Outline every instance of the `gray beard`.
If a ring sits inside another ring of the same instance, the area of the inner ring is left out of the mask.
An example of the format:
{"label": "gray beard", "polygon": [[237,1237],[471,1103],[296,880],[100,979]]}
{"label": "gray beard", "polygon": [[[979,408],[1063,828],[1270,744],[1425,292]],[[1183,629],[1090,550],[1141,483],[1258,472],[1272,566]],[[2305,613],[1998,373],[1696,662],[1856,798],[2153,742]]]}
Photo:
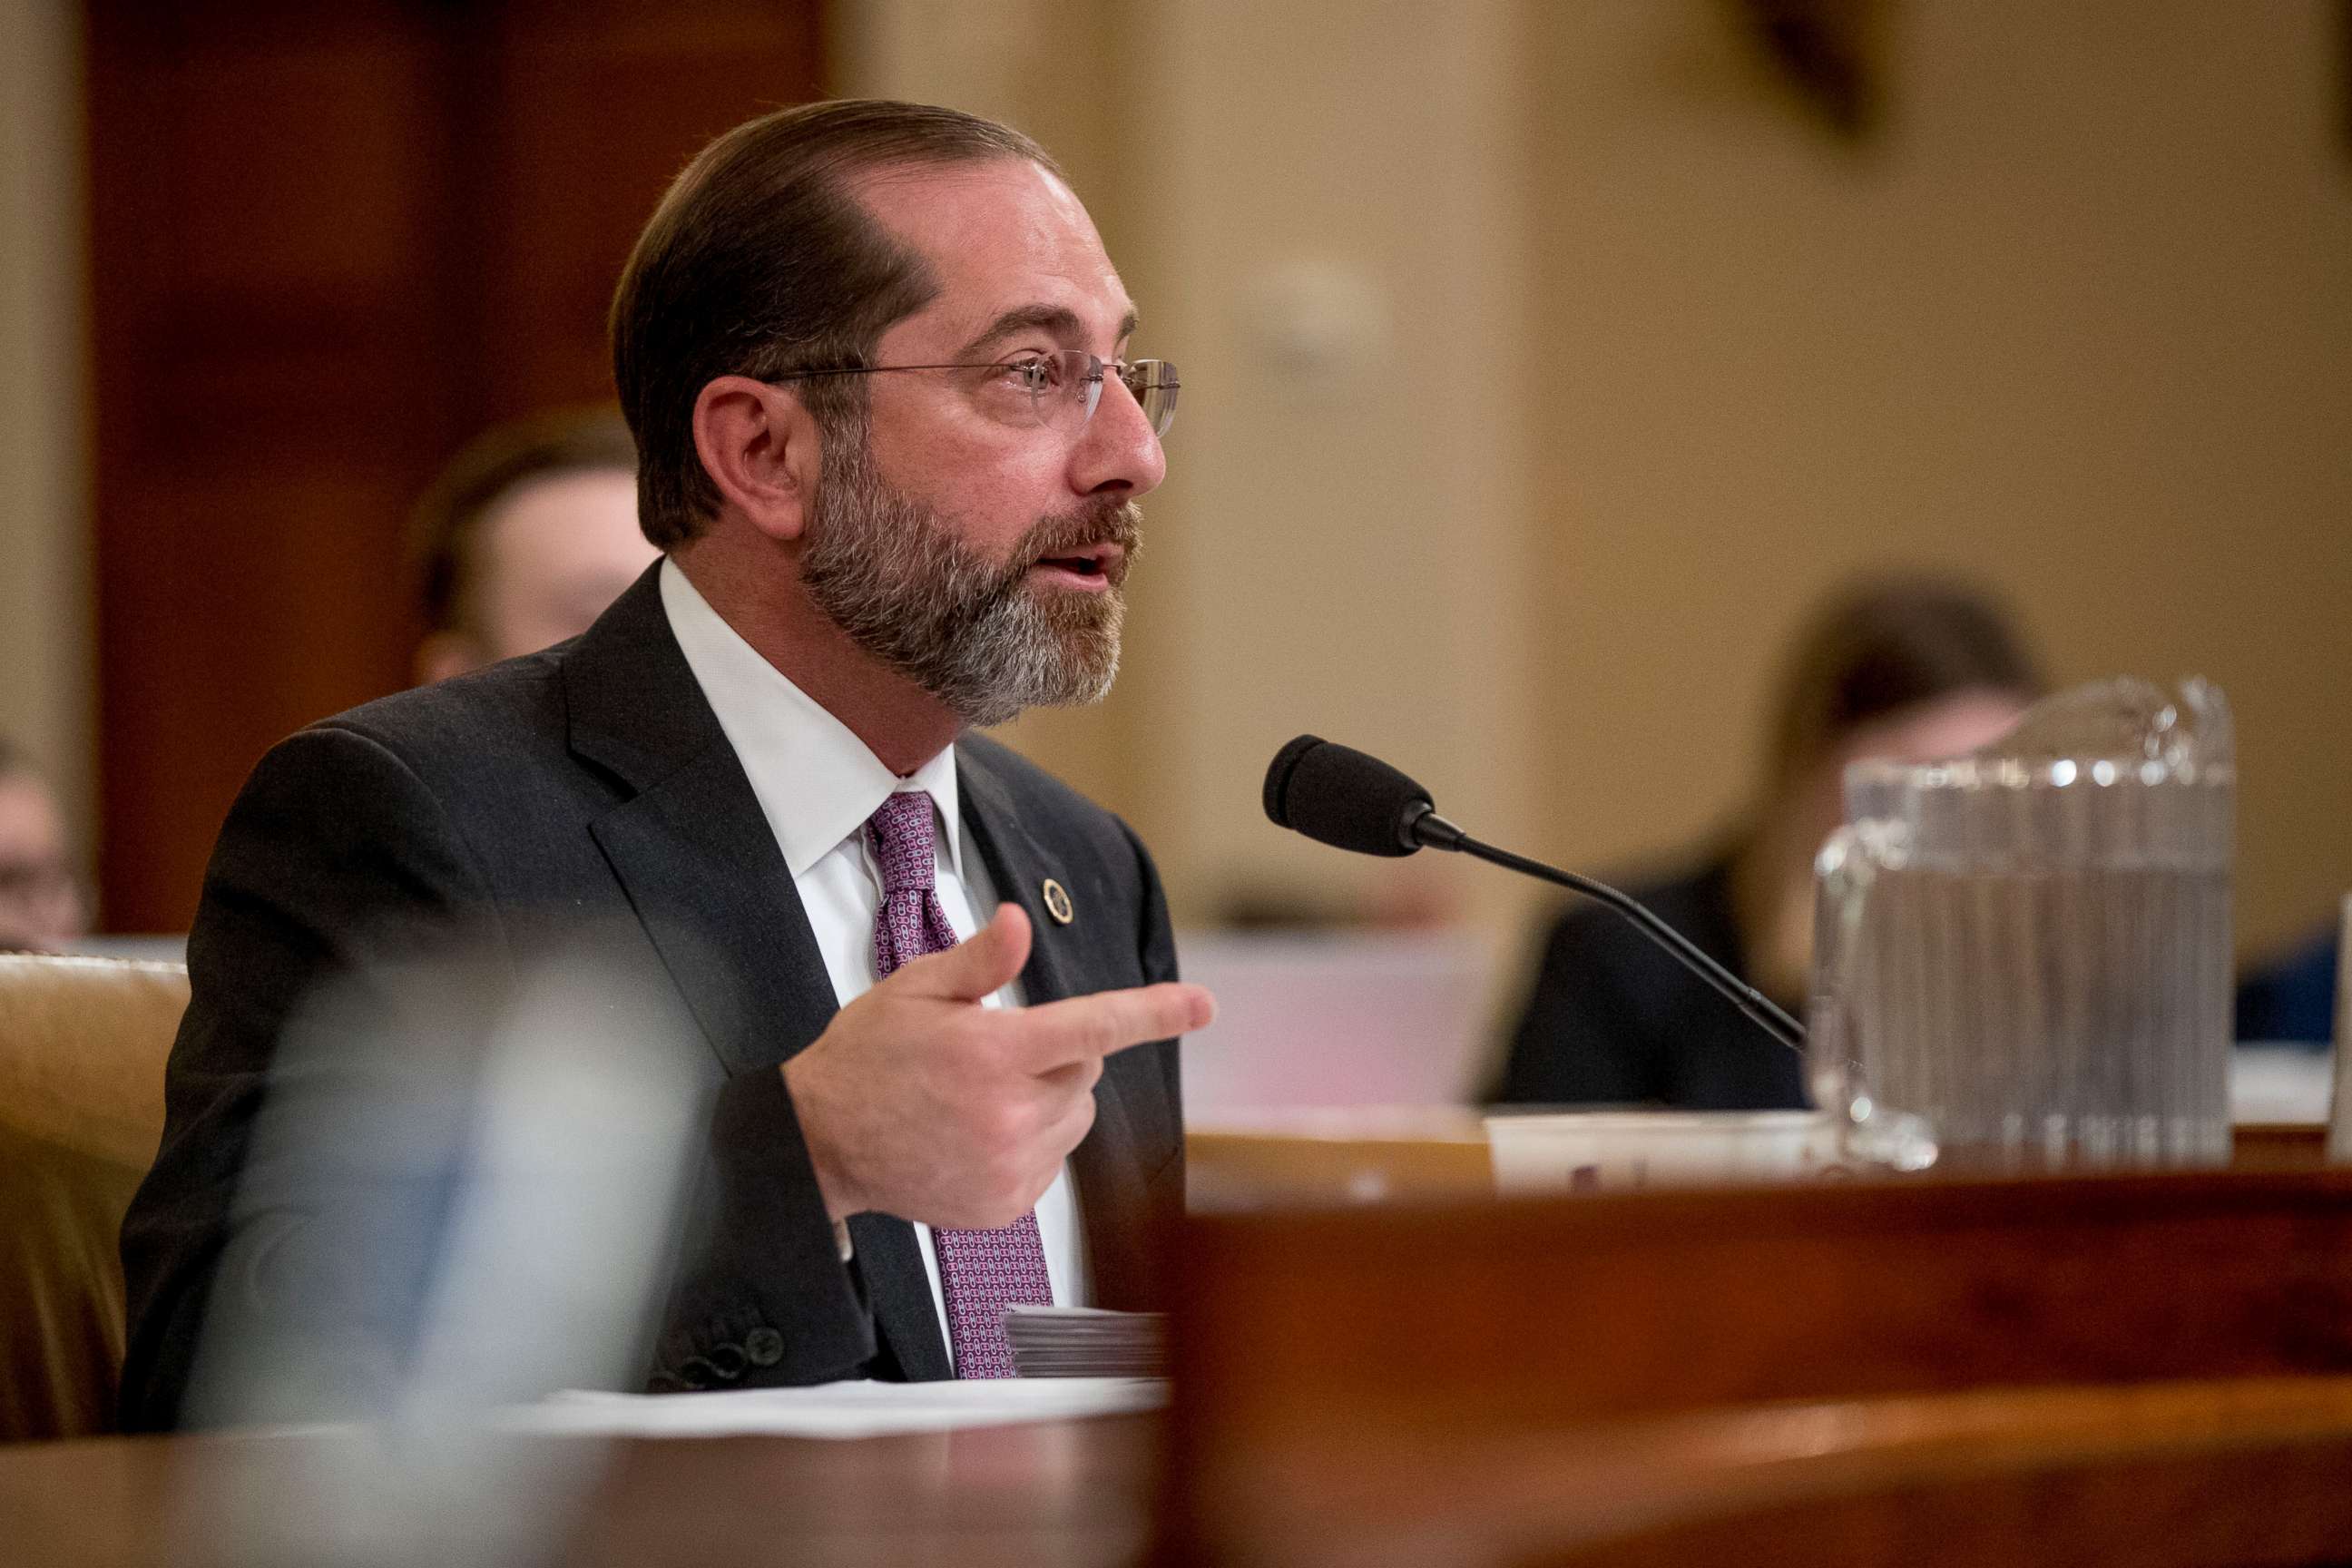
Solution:
{"label": "gray beard", "polygon": [[1025,574],[1044,556],[1108,539],[1126,544],[1130,563],[1139,545],[1139,512],[1129,502],[1039,519],[1023,536],[1003,565],[993,565],[956,537],[938,512],[891,489],[875,471],[862,429],[829,434],[803,564],[803,579],[812,601],[866,653],[909,678],[970,725],[982,727],[1006,722],[1028,707],[1091,705],[1108,694],[1117,674],[1125,599],[1117,580],[1108,592],[1032,594]]}

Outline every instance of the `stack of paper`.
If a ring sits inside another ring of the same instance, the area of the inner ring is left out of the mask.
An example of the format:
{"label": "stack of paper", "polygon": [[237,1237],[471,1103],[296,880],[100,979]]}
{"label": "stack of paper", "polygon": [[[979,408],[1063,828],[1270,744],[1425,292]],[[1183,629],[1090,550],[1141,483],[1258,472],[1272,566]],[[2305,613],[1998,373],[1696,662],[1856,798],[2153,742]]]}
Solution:
{"label": "stack of paper", "polygon": [[1138,1378],[1165,1376],[1165,1315],[1015,1305],[1008,1309],[1005,1329],[1015,1368],[1021,1377]]}
{"label": "stack of paper", "polygon": [[1107,1415],[1158,1409],[1166,1404],[1167,1385],[1158,1381],[1110,1379],[1033,1383],[1015,1378],[909,1384],[845,1382],[815,1386],[651,1395],[576,1391],[559,1394],[538,1405],[501,1411],[499,1425],[516,1431],[575,1435],[698,1437],[750,1434],[845,1438]]}

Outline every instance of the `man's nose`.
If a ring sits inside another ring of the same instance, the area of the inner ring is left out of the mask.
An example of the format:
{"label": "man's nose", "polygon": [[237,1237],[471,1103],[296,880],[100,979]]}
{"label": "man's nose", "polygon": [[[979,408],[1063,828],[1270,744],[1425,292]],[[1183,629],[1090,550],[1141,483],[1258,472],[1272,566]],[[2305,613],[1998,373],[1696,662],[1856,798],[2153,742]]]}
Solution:
{"label": "man's nose", "polygon": [[1072,484],[1080,494],[1120,493],[1130,500],[1154,489],[1165,478],[1166,463],[1162,443],[1136,397],[1116,373],[1106,370],[1101,396],[1072,454]]}

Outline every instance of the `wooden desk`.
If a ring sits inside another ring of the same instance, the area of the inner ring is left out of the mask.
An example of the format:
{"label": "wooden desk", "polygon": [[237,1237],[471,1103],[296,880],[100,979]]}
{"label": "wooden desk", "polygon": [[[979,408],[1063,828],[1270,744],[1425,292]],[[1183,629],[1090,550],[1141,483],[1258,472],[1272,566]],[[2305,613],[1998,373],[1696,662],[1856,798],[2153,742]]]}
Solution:
{"label": "wooden desk", "polygon": [[[1369,1247],[1321,1234],[1375,1223],[1364,1211],[1248,1222],[1188,1260],[1219,1312],[1190,1352],[1208,1356],[1178,1394],[1216,1424],[1194,1428],[1193,1537],[1262,1563],[1870,1563],[1890,1531],[1944,1548],[1991,1526],[2068,1531],[2084,1561],[2213,1563],[2197,1523],[2261,1531],[2263,1502],[2294,1481],[2273,1563],[2352,1555],[2352,1492],[2333,1480],[2352,1466],[2351,1175],[2237,1173],[1936,1192],[1931,1187],[1639,1195],[1549,1208],[1557,1235],[1482,1251],[1491,1202],[1366,1230]],[[1160,1417],[1122,1416],[864,1441],[518,1438],[517,1452],[556,1457],[582,1489],[551,1560],[578,1568],[953,1563],[958,1568],[1091,1568],[1143,1562],[1153,1550],[1176,1442]],[[0,1448],[0,1564],[66,1568],[309,1568],[357,1560],[318,1534],[319,1471],[369,1460],[363,1439],[332,1435],[99,1440]],[[2131,1319],[2124,1274],[2084,1266],[2079,1228],[2034,1234],[2033,1215],[2105,1207],[2156,1185],[2171,1189],[2145,1214],[2164,1227],[2235,1206],[2204,1246],[2160,1245],[2152,1255],[2183,1283],[2234,1291],[2241,1309]],[[1370,1151],[1445,1189],[1475,1184],[1460,1141],[1434,1135]],[[1472,1315],[1374,1310],[1377,1293],[1467,1277],[1487,1285]],[[1970,1312],[1853,1320],[1885,1280],[1907,1299],[1950,1279]],[[1943,1210],[1944,1241],[1872,1240],[1857,1223],[1885,1204]],[[2274,1170],[2316,1163],[2315,1131],[2241,1136],[2241,1162]],[[1293,1151],[1307,1187],[1361,1168],[1362,1139]],[[2101,1499],[2221,1498],[2120,1531]],[[223,1538],[222,1514],[246,1498],[278,1532],[268,1551]],[[1580,1360],[1543,1349],[1608,1331],[1625,1342]],[[1494,1381],[1439,1393],[1475,1367],[1483,1343],[1497,1346]],[[1713,1303],[1744,1304],[1732,1331],[1696,1322]],[[1991,1285],[1958,1278],[2006,1258],[2015,1266]],[[1420,1245],[1433,1267],[1399,1267],[1398,1245]],[[1297,1296],[1358,1296],[1299,1316]],[[1733,1386],[1698,1387],[1706,1365],[1738,1374]],[[1642,1335],[1679,1349],[1641,1366]],[[1796,1284],[1806,1300],[1776,1307],[1769,1293]],[[1543,1409],[1499,1422],[1495,1410],[1533,1402]],[[1803,1384],[1809,1344],[1823,1377]],[[1780,1351],[1742,1352],[1777,1332]]]}
{"label": "wooden desk", "polygon": [[1349,1205],[1491,1197],[1495,1192],[1491,1157],[1482,1119],[1476,1110],[1446,1107],[1286,1111],[1194,1127],[1187,1134],[1188,1205],[1196,1210],[1246,1210],[1307,1205]]}
{"label": "wooden desk", "polygon": [[[686,1568],[689,1565],[794,1568],[940,1563],[971,1568],[1100,1568],[1139,1562],[1147,1547],[1160,1469],[1160,1424],[1157,1416],[1126,1415],[928,1435],[835,1441],[798,1438],[652,1439],[516,1438],[511,1451],[571,1468],[585,1492],[554,1560],[569,1568]],[[320,1501],[319,1474],[342,1461],[368,1461],[363,1439],[337,1434],[102,1439],[0,1448],[0,1562],[54,1568],[289,1568],[381,1560],[324,1537],[305,1507]],[[222,1539],[237,1498],[255,1501],[276,1535],[267,1542]],[[433,1556],[454,1568],[462,1553]]]}
{"label": "wooden desk", "polygon": [[[1229,1121],[1192,1130],[1187,1137],[1191,1206],[1197,1211],[1247,1211],[1296,1207],[1476,1200],[1496,1195],[1492,1163],[1484,1124],[1476,1110],[1442,1107],[1275,1112],[1253,1121]],[[2285,1172],[2325,1164],[2326,1128],[2317,1124],[2242,1124],[2234,1131],[2233,1169]]]}
{"label": "wooden desk", "polygon": [[2233,1130],[2232,1168],[2242,1170],[2293,1170],[2315,1168],[2326,1163],[2327,1126],[2317,1123],[2242,1123]]}
{"label": "wooden desk", "polygon": [[1171,1454],[1176,1559],[1316,1568],[1441,1561],[1497,1567],[1690,1563],[2000,1565],[2021,1561],[2178,1565],[2352,1563],[2352,1171],[2311,1168],[1964,1180],[1948,1177],[1194,1217],[1178,1278]]}

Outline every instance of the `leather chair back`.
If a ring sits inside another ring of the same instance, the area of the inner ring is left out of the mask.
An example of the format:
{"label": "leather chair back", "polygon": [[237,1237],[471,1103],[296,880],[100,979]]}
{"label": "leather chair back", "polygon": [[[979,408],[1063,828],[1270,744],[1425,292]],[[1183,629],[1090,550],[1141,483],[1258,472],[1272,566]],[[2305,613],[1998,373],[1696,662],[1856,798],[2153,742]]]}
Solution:
{"label": "leather chair back", "polygon": [[0,955],[0,1442],[100,1434],[112,1429],[126,1329],[118,1235],[125,1209],[155,1154],[163,1128],[164,1064],[189,994],[184,965],[94,958]]}

